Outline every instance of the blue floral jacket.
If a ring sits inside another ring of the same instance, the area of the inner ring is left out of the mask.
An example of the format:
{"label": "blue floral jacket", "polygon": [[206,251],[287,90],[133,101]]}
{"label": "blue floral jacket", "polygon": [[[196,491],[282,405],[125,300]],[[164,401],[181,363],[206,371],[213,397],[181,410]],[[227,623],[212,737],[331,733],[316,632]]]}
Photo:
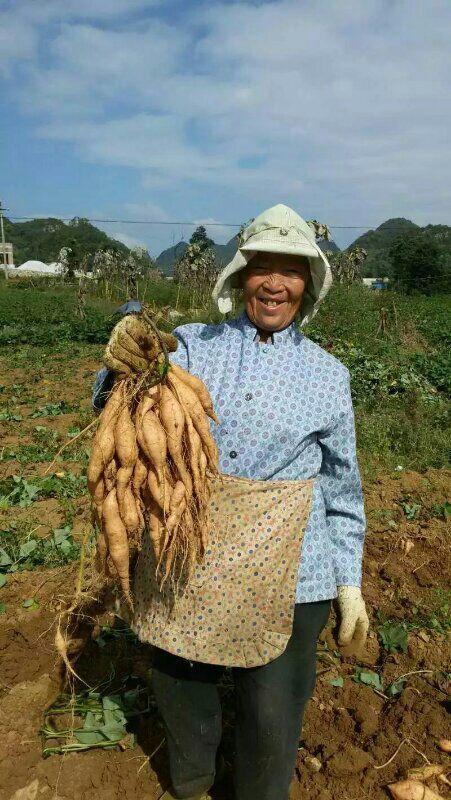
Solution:
{"label": "blue floral jacket", "polygon": [[[312,508],[303,541],[296,598],[296,602],[311,602],[335,597],[337,585],[360,585],[362,553],[366,521],[360,476],[356,455],[355,430],[348,369],[333,356],[303,335],[294,325],[273,334],[271,343],[261,344],[255,327],[244,312],[238,318],[219,324],[190,324],[179,327],[174,332],[179,341],[178,349],[170,359],[201,378],[209,390],[220,422],[218,426],[212,424],[212,430],[219,449],[220,468],[223,473],[259,480],[286,480],[315,478]],[[93,402],[95,407],[101,408],[112,381],[112,375],[104,369],[99,372],[94,389]],[[125,304],[124,313],[139,309],[139,305]]]}

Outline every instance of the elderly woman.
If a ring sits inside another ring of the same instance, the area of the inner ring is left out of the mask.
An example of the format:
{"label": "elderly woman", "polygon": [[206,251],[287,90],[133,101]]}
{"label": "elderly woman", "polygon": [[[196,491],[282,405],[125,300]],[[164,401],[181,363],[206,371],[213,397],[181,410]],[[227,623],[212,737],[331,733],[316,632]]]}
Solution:
{"label": "elderly woman", "polygon": [[[236,697],[234,785],[236,800],[287,800],[296,757],[303,712],[315,684],[317,638],[327,622],[332,598],[337,597],[340,615],[339,642],[364,641],[369,623],[360,589],[365,517],[355,446],[355,431],[348,370],[337,359],[307,338],[296,325],[297,318],[302,328],[316,313],[331,284],[330,267],[306,221],[288,207],[279,204],[258,216],[244,231],[237,254],[219,276],[213,295],[222,313],[230,312],[232,288],[241,288],[245,309],[238,317],[218,324],[187,324],[174,331],[180,345],[170,359],[202,379],[210,392],[220,424],[212,428],[218,447],[221,474],[248,481],[252,490],[264,485],[312,490],[299,559],[292,555],[292,594],[287,577],[287,598],[280,617],[289,618],[289,634],[285,637],[272,636],[278,647],[248,658],[251,666],[237,666],[234,660],[226,661],[210,647],[208,658],[183,658],[171,644],[156,649],[153,673],[154,694],[166,729],[172,786],[162,797],[204,800],[215,779],[217,750],[221,736],[221,712],[217,684],[225,666],[232,666]],[[251,574],[267,580],[283,571],[268,558],[248,563],[247,580],[238,580],[243,599],[253,588]],[[273,497],[273,516],[282,520],[282,530],[300,543],[302,536],[300,517],[296,529],[287,511],[292,493]],[[112,378],[103,371],[98,377],[93,402],[99,407]],[[134,624],[142,641],[154,641],[142,621]],[[270,616],[273,603],[269,595],[262,607]],[[237,512],[235,528],[245,527],[244,517]],[[217,561],[218,574],[211,579],[221,581],[221,566]],[[243,649],[252,637],[241,636]],[[223,595],[234,594],[225,583]],[[140,308],[128,305],[126,312]]]}

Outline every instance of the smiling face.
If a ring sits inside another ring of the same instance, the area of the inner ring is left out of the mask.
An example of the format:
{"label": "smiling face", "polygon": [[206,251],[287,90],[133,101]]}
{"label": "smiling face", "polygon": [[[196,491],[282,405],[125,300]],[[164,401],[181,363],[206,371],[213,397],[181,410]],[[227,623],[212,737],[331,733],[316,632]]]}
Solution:
{"label": "smiling face", "polygon": [[310,277],[310,267],[307,257],[273,253],[259,252],[251,260],[243,271],[241,284],[243,289],[246,312],[249,318],[258,329],[264,334],[269,334],[282,330],[290,325],[298,312],[304,291]]}

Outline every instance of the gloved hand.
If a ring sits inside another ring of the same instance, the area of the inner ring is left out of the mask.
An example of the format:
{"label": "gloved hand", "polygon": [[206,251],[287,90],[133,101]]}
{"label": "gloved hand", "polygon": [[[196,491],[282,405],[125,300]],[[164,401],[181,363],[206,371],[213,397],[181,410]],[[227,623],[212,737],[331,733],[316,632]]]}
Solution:
{"label": "gloved hand", "polygon": [[359,648],[363,645],[366,639],[369,627],[369,621],[365,605],[360,588],[356,586],[342,585],[338,587],[338,601],[340,616],[340,624],[338,638],[339,645],[347,645],[351,643],[356,644]]}
{"label": "gloved hand", "polygon": [[[118,373],[127,374],[148,370],[151,364],[155,362],[162,350],[161,344],[152,328],[139,316],[132,314],[124,317],[117,323],[112,332],[104,354],[104,362],[108,369]],[[170,334],[161,332],[160,334],[168,350],[174,352],[177,348],[177,339]]]}

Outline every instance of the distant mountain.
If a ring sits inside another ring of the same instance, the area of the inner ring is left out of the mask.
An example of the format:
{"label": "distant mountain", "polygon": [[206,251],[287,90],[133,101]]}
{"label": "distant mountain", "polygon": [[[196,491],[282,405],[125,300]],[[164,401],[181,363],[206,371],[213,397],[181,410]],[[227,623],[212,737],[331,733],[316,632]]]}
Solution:
{"label": "distant mountain", "polygon": [[222,266],[224,266],[230,262],[234,256],[237,250],[238,246],[237,237],[233,236],[226,244],[222,245],[215,245],[214,249],[218,263]]}
{"label": "distant mountain", "polygon": [[326,240],[319,240],[318,244],[320,248],[324,253],[329,252],[336,253],[340,252],[340,249],[333,240],[328,241]]}
{"label": "distant mountain", "polygon": [[[56,261],[61,248],[73,244],[81,257],[86,254],[105,247],[115,248],[126,255],[130,250],[121,242],[110,237],[83,218],[74,218],[68,224],[56,218],[36,219],[24,222],[13,222],[5,217],[5,239],[13,244],[15,265],[19,265],[29,260],[38,260],[48,263]],[[388,257],[388,252],[393,241],[400,234],[418,231],[423,231],[434,237],[443,253],[451,260],[451,227],[444,225],[428,225],[422,228],[406,218],[390,218],[374,230],[368,231],[357,238],[346,250],[358,245],[368,251],[368,256],[363,269],[364,277],[389,275],[391,269]],[[163,251],[156,260],[157,267],[167,276],[172,276],[175,262],[183,256],[189,244],[183,240]],[[234,235],[226,244],[214,244],[214,250],[219,264],[224,267],[233,257],[237,248],[237,239]],[[320,241],[319,245],[323,251],[340,252],[335,242]]]}
{"label": "distant mountain", "polygon": [[[173,276],[175,262],[183,257],[188,247],[188,243],[182,240],[175,245],[163,251],[156,259],[156,263],[159,269],[167,276]],[[237,247],[236,237],[234,236],[230,241],[223,245],[214,244],[213,248],[217,260],[220,265],[226,265],[232,258],[236,251]]]}
{"label": "distant mountain", "polygon": [[374,230],[370,230],[360,236],[347,248],[348,250],[356,246],[360,246],[368,251],[383,250],[388,249],[396,236],[415,230],[419,230],[419,226],[407,219],[403,218],[392,218],[383,223]]}
{"label": "distant mountain", "polygon": [[112,239],[105,233],[89,223],[85,218],[75,218],[67,224],[59,219],[55,218],[36,219],[24,222],[13,222],[5,217],[5,239],[13,244],[14,262],[17,266],[29,260],[39,260],[45,263],[55,262],[62,247],[74,246],[81,258],[86,254],[105,247],[115,248],[125,254],[130,251],[122,242]]}
{"label": "distant mountain", "polygon": [[[182,240],[175,245],[163,251],[156,259],[156,263],[159,269],[167,276],[172,276],[175,264],[186,252],[189,244]],[[218,262],[222,267],[231,261],[236,252],[238,245],[236,236],[233,236],[225,245],[215,244],[213,248]],[[319,242],[319,245],[324,252],[329,251],[336,253],[339,249],[334,241],[327,242]]]}
{"label": "distant mountain", "polygon": [[390,247],[395,238],[399,235],[417,231],[423,231],[435,238],[443,252],[451,257],[451,227],[443,225],[434,225],[430,224],[422,228],[406,218],[392,218],[382,223],[377,229],[368,231],[356,239],[347,249],[348,251],[356,246],[362,247],[369,253],[363,267],[363,277],[373,277],[391,275],[391,266],[388,255]]}
{"label": "distant mountain", "polygon": [[161,252],[155,260],[157,267],[162,271],[165,276],[172,276],[174,265],[185,253],[188,247],[188,243],[182,240],[175,245]]}
{"label": "distant mountain", "polygon": [[435,225],[429,224],[422,229],[434,238],[441,249],[451,257],[451,227],[444,225]]}

